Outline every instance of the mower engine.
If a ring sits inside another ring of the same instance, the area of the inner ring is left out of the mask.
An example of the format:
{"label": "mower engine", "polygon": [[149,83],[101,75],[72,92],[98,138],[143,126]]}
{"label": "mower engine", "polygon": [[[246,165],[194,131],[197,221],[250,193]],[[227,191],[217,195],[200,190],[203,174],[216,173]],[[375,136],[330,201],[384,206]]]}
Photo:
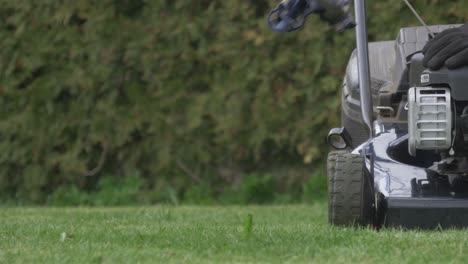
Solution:
{"label": "mower engine", "polygon": [[[444,69],[437,71],[424,70],[419,72],[414,70],[410,72],[410,82],[414,86],[408,90],[408,143],[410,155],[417,157],[417,150],[434,151],[440,155],[440,162],[436,162],[430,169],[442,175],[468,175],[468,68],[453,70]],[[410,67],[421,69],[421,56],[417,56],[411,60]]]}

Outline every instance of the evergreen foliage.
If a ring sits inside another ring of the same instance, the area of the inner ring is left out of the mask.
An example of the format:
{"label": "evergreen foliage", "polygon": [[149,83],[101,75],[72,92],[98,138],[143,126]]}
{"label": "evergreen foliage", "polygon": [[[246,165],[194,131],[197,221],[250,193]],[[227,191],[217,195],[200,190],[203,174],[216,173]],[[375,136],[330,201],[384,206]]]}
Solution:
{"label": "evergreen foliage", "polygon": [[[266,12],[277,3],[272,0],[189,1],[185,0],[108,0],[22,1],[0,0],[0,198],[42,203],[56,190],[68,187],[85,191],[95,190],[102,175],[117,177],[137,177],[144,182],[141,189],[156,194],[154,201],[161,201],[170,189],[180,198],[193,186],[209,186],[215,195],[238,185],[250,174],[260,172],[278,179],[275,189],[296,188],[311,175],[322,170],[321,164],[327,150],[324,138],[330,128],[338,124],[340,86],[347,60],[354,46],[353,31],[337,34],[314,18],[309,20],[306,29],[299,33],[282,35],[270,32],[265,25]],[[400,1],[369,1],[370,33],[372,40],[393,39],[401,26],[418,25],[416,21]],[[458,23],[468,20],[468,7],[464,1],[418,0],[415,4],[430,23]]]}

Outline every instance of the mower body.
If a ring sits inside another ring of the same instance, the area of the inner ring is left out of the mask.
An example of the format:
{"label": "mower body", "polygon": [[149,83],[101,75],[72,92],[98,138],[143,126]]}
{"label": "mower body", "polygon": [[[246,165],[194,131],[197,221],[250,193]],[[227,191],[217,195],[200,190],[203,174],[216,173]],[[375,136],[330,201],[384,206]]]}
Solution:
{"label": "mower body", "polygon": [[[373,127],[371,133],[362,118],[361,93],[357,55],[355,51],[351,56],[344,81],[342,97],[342,128],[332,130],[330,134],[339,136],[345,139],[347,147],[352,149],[352,155],[360,155],[364,161],[364,185],[369,184],[372,195],[360,198],[374,200],[366,203],[372,213],[366,215],[368,221],[377,226],[431,229],[441,227],[468,227],[468,165],[464,165],[468,151],[468,110],[456,109],[468,107],[468,67],[451,71],[445,69],[433,72],[424,68],[422,64],[423,55],[418,53],[431,38],[425,27],[402,28],[396,41],[388,41],[369,43],[370,92],[373,107],[372,112]],[[445,26],[431,26],[430,30],[435,33],[460,25],[447,25]],[[415,103],[415,92],[422,98],[420,104]],[[338,197],[330,195],[331,203]],[[331,179],[331,182],[341,180]]]}

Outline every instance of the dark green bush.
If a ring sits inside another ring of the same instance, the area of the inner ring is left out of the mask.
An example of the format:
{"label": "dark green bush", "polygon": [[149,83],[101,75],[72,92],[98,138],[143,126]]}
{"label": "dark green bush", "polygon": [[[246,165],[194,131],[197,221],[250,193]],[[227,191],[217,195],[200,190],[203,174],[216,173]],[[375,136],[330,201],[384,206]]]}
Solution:
{"label": "dark green bush", "polygon": [[[53,0],[23,1],[0,0],[0,195],[3,200],[13,199],[38,203],[46,202],[51,194],[65,190],[96,192],[102,175],[112,175],[117,178],[139,175],[139,189],[152,202],[171,200],[175,202],[184,197],[204,198],[193,187],[209,186],[213,198],[238,185],[251,173],[271,175],[285,184],[267,185],[279,191],[302,190],[301,185],[309,177],[293,173],[298,168],[307,168],[309,176],[321,170],[327,148],[323,140],[329,128],[338,123],[339,89],[348,56],[354,47],[353,31],[338,35],[315,19],[309,20],[308,27],[298,34],[279,35],[270,32],[265,26],[265,14],[277,1],[232,0],[228,1],[145,0],[57,1]],[[402,25],[417,25],[416,21],[400,1],[370,1],[370,39],[392,39]],[[462,1],[419,0],[415,3],[430,23],[452,23],[467,20],[467,4]],[[290,172],[278,175],[277,170]]]}
{"label": "dark green bush", "polygon": [[140,195],[140,191],[142,184],[141,178],[137,177],[129,177],[121,178],[105,176],[100,181],[95,191],[91,192],[85,192],[79,189],[75,186],[62,186],[55,190],[53,194],[48,197],[47,203],[54,206],[79,205],[108,206],[136,205],[135,204],[147,203],[151,202]]}

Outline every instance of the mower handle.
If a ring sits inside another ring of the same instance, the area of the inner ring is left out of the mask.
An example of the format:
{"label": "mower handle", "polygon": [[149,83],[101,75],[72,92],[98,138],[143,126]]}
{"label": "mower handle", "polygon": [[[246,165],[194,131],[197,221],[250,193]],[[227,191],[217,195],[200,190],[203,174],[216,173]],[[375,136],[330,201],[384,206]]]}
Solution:
{"label": "mower handle", "polygon": [[360,98],[362,118],[369,130],[369,137],[373,138],[373,106],[372,97],[370,89],[370,71],[369,60],[368,37],[367,32],[366,9],[366,0],[354,0],[355,8],[356,30],[356,39],[358,66],[358,73],[360,93]]}

